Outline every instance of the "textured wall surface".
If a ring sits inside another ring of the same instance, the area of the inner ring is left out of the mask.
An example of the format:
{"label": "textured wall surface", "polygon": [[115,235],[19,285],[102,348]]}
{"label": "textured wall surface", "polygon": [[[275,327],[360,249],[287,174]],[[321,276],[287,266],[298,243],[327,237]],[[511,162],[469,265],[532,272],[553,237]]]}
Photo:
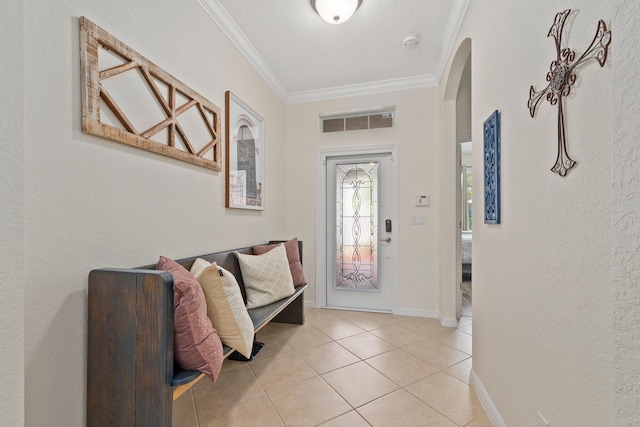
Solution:
{"label": "textured wall surface", "polygon": [[[26,273],[25,348],[26,424],[30,426],[78,426],[85,425],[87,277],[91,269],[102,267],[132,267],[152,263],[160,256],[185,257],[284,237],[284,213],[283,188],[285,169],[279,166],[284,154],[284,106],[194,0],[181,2],[72,0],[61,2],[26,2],[25,7],[25,259],[30,267]],[[262,212],[224,209],[225,177],[223,174],[82,133],[80,101],[79,16],[85,16],[223,109],[225,90],[231,90],[266,119],[266,210]]]}
{"label": "textured wall surface", "polygon": [[0,397],[0,426],[21,426],[24,422],[24,319],[25,301],[24,258],[24,158],[23,142],[24,136],[23,118],[24,106],[23,101],[24,83],[23,79],[24,61],[23,2],[19,0],[3,1],[3,16],[0,28],[0,129],[0,267],[4,279],[0,285]]}
{"label": "textured wall surface", "polygon": [[640,4],[635,0],[621,1],[616,13],[614,40],[616,44],[612,59],[614,84],[613,91],[613,183],[614,193],[613,216],[613,252],[612,264],[615,298],[614,324],[616,385],[616,426],[640,426],[640,286],[640,175],[640,146],[637,139],[640,134],[640,82],[638,78],[640,59],[637,48],[640,41]]}
{"label": "textured wall surface", "polygon": [[[552,426],[574,426],[597,427],[614,425],[613,306],[611,254],[612,234],[612,167],[612,98],[613,70],[619,65],[611,58],[603,69],[594,62],[579,70],[578,81],[565,105],[569,154],[579,163],[564,179],[550,171],[556,158],[557,140],[557,108],[542,100],[535,118],[530,118],[527,106],[530,84],[541,90],[546,84],[545,76],[556,53],[553,39],[546,37],[557,13],[569,8],[575,9],[565,30],[564,44],[582,53],[593,39],[599,19],[604,19],[613,30],[613,49],[618,49],[616,32],[619,16],[614,5],[593,0],[517,2],[506,0],[472,1],[459,39],[472,38],[473,141],[482,144],[482,123],[496,109],[501,111],[501,169],[502,225],[483,224],[483,200],[474,200],[473,291],[474,343],[473,368],[507,426],[537,427],[537,411],[541,412]],[[474,170],[483,170],[482,150],[474,150]],[[474,194],[483,194],[483,178],[476,174]]]}

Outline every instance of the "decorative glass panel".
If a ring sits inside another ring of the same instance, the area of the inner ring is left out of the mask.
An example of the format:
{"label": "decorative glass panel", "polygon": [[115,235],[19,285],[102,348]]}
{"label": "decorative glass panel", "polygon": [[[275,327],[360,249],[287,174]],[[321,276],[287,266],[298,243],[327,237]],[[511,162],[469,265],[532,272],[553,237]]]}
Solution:
{"label": "decorative glass panel", "polygon": [[369,122],[370,120],[369,127],[370,129],[383,128],[388,128],[393,127],[393,113],[383,113],[381,114],[374,114],[369,116]]}
{"label": "decorative glass panel", "polygon": [[344,118],[336,118],[332,119],[326,119],[322,120],[323,126],[323,133],[334,132],[341,132],[345,130],[344,127],[345,126],[344,122]]}
{"label": "decorative glass panel", "polygon": [[379,291],[377,274],[378,240],[378,180],[379,162],[357,163],[336,165],[336,253],[337,259],[335,288],[339,289]]}
{"label": "decorative glass panel", "polygon": [[352,130],[363,130],[369,128],[369,116],[356,116],[354,117],[349,117],[345,119],[345,130],[349,131]]}

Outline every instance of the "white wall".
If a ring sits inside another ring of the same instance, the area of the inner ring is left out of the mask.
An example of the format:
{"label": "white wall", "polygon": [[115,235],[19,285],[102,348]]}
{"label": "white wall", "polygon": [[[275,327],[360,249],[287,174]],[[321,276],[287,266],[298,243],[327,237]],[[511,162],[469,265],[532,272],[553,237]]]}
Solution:
{"label": "white wall", "polygon": [[616,48],[612,51],[613,77],[613,157],[613,237],[612,264],[615,301],[614,314],[615,374],[616,426],[640,426],[640,327],[638,309],[640,305],[640,241],[638,237],[640,233],[640,172],[637,166],[640,156],[638,137],[640,133],[640,122],[637,117],[640,110],[640,82],[637,76],[640,63],[637,47],[640,41],[640,4],[635,0],[620,1],[615,13],[614,41]]}
{"label": "white wall", "polygon": [[[401,313],[436,316],[438,312],[438,279],[439,257],[437,248],[438,236],[438,126],[439,117],[436,87],[423,89],[353,97],[287,106],[287,152],[283,162],[287,169],[286,201],[287,205],[287,230],[291,237],[295,234],[305,241],[305,274],[311,285],[304,298],[309,302],[315,302],[316,246],[316,162],[317,150],[330,148],[357,147],[368,145],[399,144],[399,220],[397,225],[399,248],[399,307]],[[328,133],[324,134],[319,131],[319,115],[330,113],[378,108],[391,105],[396,105],[394,128]],[[427,194],[431,196],[431,207],[414,208],[414,195]],[[427,225],[410,225],[410,217],[415,214],[425,214]]]}
{"label": "white wall", "polygon": [[0,115],[0,268],[4,278],[0,287],[0,351],[0,426],[18,426],[24,424],[24,312],[25,308],[24,253],[24,154],[23,146],[24,128],[23,118],[24,108],[23,98],[24,86],[23,78],[24,64],[23,2],[19,0],[11,0],[3,3],[3,19],[0,28]]}
{"label": "white wall", "polygon": [[471,58],[469,58],[460,80],[460,83],[456,100],[456,138],[457,142],[466,142],[470,141],[472,131],[471,112],[471,75],[470,62]]}
{"label": "white wall", "polygon": [[[456,100],[456,142],[463,143],[468,147],[471,140],[472,129],[471,114],[472,99],[471,98],[471,75],[470,64],[471,58],[469,58],[466,65],[463,73],[461,77]],[[467,166],[472,166],[472,152],[462,149],[461,154],[461,164]]]}
{"label": "white wall", "polygon": [[[32,426],[79,426],[85,423],[87,274],[97,267],[131,267],[152,263],[161,255],[181,257],[257,243],[284,235],[284,169],[279,166],[284,156],[284,106],[194,1],[156,3],[152,0],[126,1],[75,0],[63,2],[26,2],[25,7],[25,133],[24,137],[25,211],[26,302],[25,306],[26,424]],[[224,209],[225,180],[223,174],[81,133],[79,39],[78,17],[84,15],[222,108],[225,90],[231,90],[266,119],[266,210],[262,212]]]}
{"label": "white wall", "polygon": [[[506,0],[488,0],[471,3],[459,40],[470,37],[472,41],[473,141],[482,141],[482,123],[496,109],[501,110],[501,167],[502,225],[484,225],[482,197],[477,201],[474,213],[474,353],[473,368],[506,425],[522,427],[538,426],[536,411],[540,411],[553,426],[613,426],[614,404],[611,269],[612,169],[612,71],[617,65],[611,58],[604,69],[593,63],[579,71],[579,81],[565,106],[569,153],[579,163],[564,179],[549,171],[556,158],[557,109],[545,101],[540,104],[535,120],[530,117],[527,105],[529,86],[544,87],[549,65],[556,55],[553,40],[546,37],[556,13],[568,8],[579,9],[564,39],[582,53],[592,39],[599,19],[603,18],[614,31],[612,50],[618,49],[616,31],[619,18],[612,5],[592,0],[564,1],[513,2]],[[474,170],[483,170],[482,150],[474,150]],[[483,175],[476,175],[474,193],[483,194]]]}

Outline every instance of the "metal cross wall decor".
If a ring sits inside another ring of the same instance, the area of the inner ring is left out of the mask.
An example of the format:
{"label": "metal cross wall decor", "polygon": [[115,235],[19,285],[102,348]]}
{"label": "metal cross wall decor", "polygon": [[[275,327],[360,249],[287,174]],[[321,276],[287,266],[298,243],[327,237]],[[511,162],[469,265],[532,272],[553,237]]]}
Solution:
{"label": "metal cross wall decor", "polygon": [[563,106],[563,98],[570,94],[572,85],[576,82],[576,68],[591,59],[596,59],[602,68],[605,64],[608,53],[608,48],[611,41],[611,32],[607,30],[604,20],[599,20],[597,30],[593,40],[587,50],[576,60],[576,52],[569,48],[561,48],[563,29],[567,18],[571,12],[571,8],[557,14],[547,36],[554,38],[558,57],[550,64],[550,70],[547,74],[546,79],[549,83],[543,90],[536,92],[532,84],[530,88],[530,94],[528,102],[531,117],[534,117],[537,105],[544,96],[553,105],[558,105],[558,152],[555,164],[550,170],[564,177],[567,173],[576,163],[567,153]]}

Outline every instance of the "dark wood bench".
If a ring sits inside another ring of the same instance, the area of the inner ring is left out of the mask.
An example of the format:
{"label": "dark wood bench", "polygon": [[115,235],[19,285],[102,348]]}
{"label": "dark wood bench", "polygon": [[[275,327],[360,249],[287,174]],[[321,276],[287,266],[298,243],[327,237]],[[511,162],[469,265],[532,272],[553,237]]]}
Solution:
{"label": "dark wood bench", "polygon": [[[89,277],[88,306],[87,414],[87,426],[172,426],[172,402],[204,376],[201,372],[181,369],[173,360],[173,275],[169,272],[156,270],[154,264],[132,269],[103,268],[91,271]],[[248,310],[256,333],[270,321],[304,325],[304,290],[307,285],[296,286],[294,295],[263,307]],[[228,269],[236,278],[246,302],[246,295],[239,264],[234,252],[253,254],[252,246],[176,260],[188,270],[198,257]],[[227,358],[234,350],[224,345],[224,354]],[[302,242],[299,242],[300,259],[302,260]]]}

